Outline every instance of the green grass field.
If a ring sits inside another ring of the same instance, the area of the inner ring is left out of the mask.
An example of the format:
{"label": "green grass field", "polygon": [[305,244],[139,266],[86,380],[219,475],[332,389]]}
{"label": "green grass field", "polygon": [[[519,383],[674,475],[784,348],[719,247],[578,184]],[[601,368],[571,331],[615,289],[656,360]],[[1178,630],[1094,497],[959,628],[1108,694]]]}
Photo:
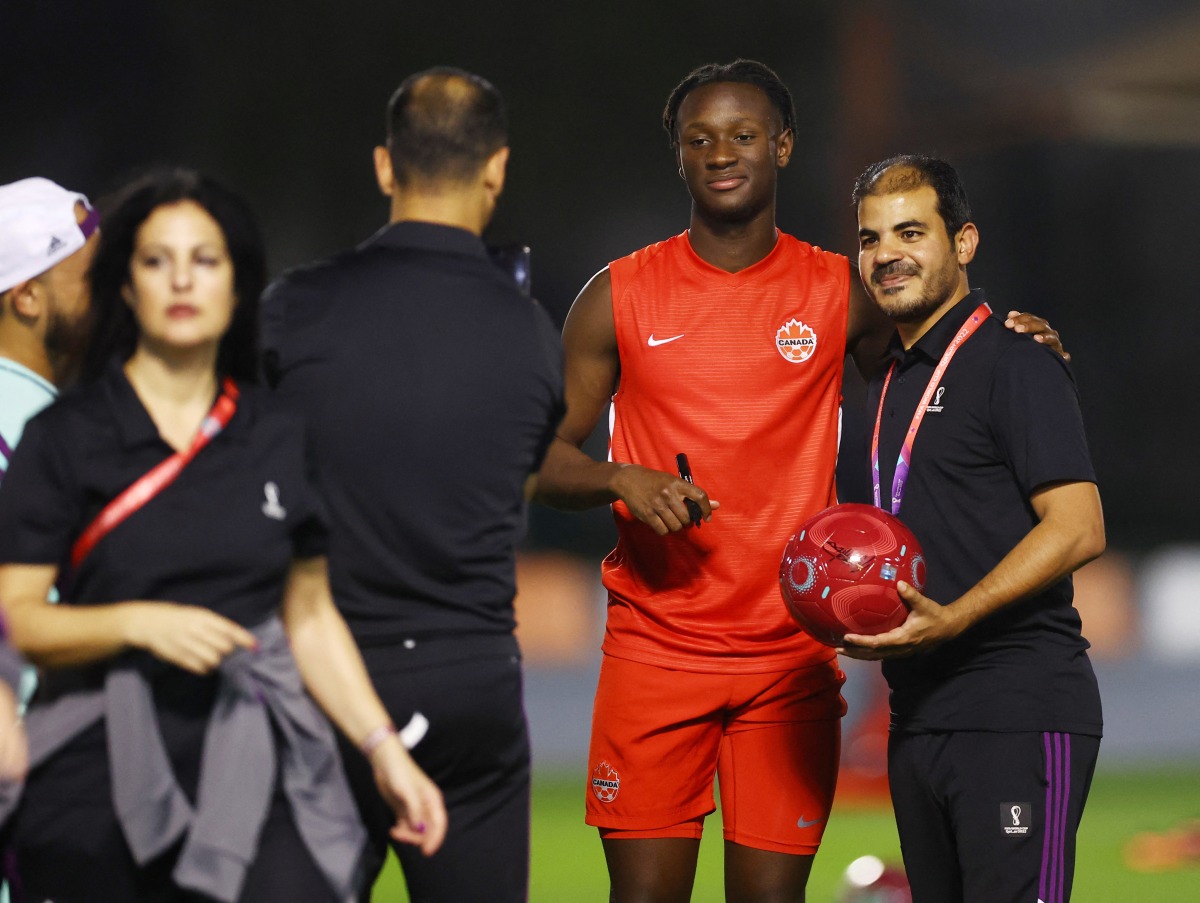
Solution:
{"label": "green grass field", "polygon": [[[1100,770],[1095,780],[1081,830],[1073,901],[1077,903],[1197,903],[1200,899],[1200,866],[1159,873],[1138,873],[1124,865],[1123,847],[1138,832],[1167,830],[1186,818],[1200,818],[1200,770],[1178,768],[1141,772]],[[531,902],[536,903],[605,903],[608,889],[602,853],[595,831],[582,823],[582,779],[578,775],[540,774],[535,777],[533,805]],[[845,866],[860,855],[871,854],[899,862],[899,846],[889,808],[835,808],[810,880],[808,903],[829,903],[835,899]],[[720,822],[715,816],[708,821],[692,900],[696,903],[722,903]],[[398,868],[392,859],[376,887],[373,903],[403,903],[408,900]]]}

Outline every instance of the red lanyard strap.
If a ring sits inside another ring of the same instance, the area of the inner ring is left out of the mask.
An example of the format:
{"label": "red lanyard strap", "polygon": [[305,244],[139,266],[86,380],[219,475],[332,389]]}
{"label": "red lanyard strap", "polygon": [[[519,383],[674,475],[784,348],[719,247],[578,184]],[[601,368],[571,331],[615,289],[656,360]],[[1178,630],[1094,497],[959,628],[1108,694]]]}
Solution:
{"label": "red lanyard strap", "polygon": [[[910,466],[913,443],[932,396],[955,353],[974,333],[992,311],[985,301],[971,315],[950,342],[929,381],[915,412],[901,447],[893,477],[890,512],[898,516]],[[871,446],[871,460],[874,502],[875,506],[882,508],[879,461],[879,436],[884,407],[884,401],[896,364],[894,360],[883,382]]]}
{"label": "red lanyard strap", "polygon": [[195,438],[187,450],[173,454],[139,478],[105,507],[80,535],[72,547],[70,562],[75,571],[100,540],[169,485],[208,442],[226,427],[236,410],[239,391],[233,380],[227,377],[222,384],[222,393],[202,422]]}

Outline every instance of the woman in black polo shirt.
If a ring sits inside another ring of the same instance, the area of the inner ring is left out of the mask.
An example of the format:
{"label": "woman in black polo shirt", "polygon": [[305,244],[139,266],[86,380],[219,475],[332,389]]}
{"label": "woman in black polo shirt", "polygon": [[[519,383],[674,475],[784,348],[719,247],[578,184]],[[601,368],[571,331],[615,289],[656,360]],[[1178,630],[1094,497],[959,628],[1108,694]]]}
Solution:
{"label": "woman in black polo shirt", "polygon": [[[380,790],[398,815],[393,835],[433,853],[446,830],[441,794],[406,753],[367,677],[356,648],[329,594],[322,515],[308,471],[302,425],[254,385],[256,304],[265,277],[262,245],[251,217],[239,200],[203,176],[181,170],[149,176],[123,190],[106,219],[91,276],[96,329],[84,383],[32,420],[0,490],[0,597],[14,645],[43,669],[42,685],[27,717],[33,767],[8,831],[14,895],[31,901],[162,900],[330,901],[348,898],[364,837],[335,752],[332,733],[304,689],[371,760]],[[64,604],[44,601],[57,583]]]}

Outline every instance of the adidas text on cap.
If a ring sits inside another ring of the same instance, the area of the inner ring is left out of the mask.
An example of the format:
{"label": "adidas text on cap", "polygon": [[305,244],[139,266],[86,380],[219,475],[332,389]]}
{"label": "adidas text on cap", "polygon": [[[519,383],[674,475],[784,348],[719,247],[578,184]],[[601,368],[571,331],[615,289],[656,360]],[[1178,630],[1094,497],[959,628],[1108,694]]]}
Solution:
{"label": "adidas text on cap", "polygon": [[[81,249],[98,224],[98,216],[84,195],[66,190],[48,179],[35,177],[0,186],[0,293],[41,274]],[[76,203],[82,203],[88,212],[83,224],[78,222],[75,209]]]}

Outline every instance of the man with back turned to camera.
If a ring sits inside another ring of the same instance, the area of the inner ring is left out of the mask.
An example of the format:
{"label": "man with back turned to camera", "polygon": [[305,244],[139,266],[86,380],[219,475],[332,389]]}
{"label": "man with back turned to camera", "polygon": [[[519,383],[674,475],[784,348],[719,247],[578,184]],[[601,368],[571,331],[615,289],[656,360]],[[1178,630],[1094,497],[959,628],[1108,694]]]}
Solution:
{"label": "man with back turned to camera", "polygon": [[[369,673],[397,725],[419,711],[430,726],[412,755],[444,792],[450,826],[443,848],[428,860],[395,843],[412,900],[511,903],[528,897],[530,750],[523,705],[520,654],[514,634],[515,550],[524,527],[526,493],[562,413],[561,344],[550,320],[490,258],[481,238],[504,184],[508,152],[503,98],[488,81],[459,69],[437,68],[413,75],[401,85],[388,106],[388,145],[374,150],[378,185],[391,200],[390,223],[364,243],[323,263],[286,274],[267,291],[263,327],[269,377],[281,397],[304,412],[314,442],[318,479],[332,515],[330,569],[334,595],[363,653]],[[345,760],[379,858],[366,870],[373,879],[386,852],[387,820],[363,755],[348,749]]]}
{"label": "man with back turned to camera", "polygon": [[869,406],[877,415],[871,454],[876,504],[900,517],[923,545],[929,576],[926,597],[902,582],[899,590],[912,610],[902,626],[878,636],[847,635],[843,655],[880,660],[891,689],[890,786],[913,903],[1026,903],[1063,903],[1071,895],[1076,835],[1097,758],[1102,728],[1099,692],[1073,601],[1070,574],[1105,550],[1103,517],[1074,382],[1066,363],[1050,350],[1012,335],[968,283],[966,270],[980,241],[960,178],[951,165],[931,157],[896,156],[867,168],[852,192],[858,209],[860,276],[877,305],[897,324],[889,368],[870,383]]}

